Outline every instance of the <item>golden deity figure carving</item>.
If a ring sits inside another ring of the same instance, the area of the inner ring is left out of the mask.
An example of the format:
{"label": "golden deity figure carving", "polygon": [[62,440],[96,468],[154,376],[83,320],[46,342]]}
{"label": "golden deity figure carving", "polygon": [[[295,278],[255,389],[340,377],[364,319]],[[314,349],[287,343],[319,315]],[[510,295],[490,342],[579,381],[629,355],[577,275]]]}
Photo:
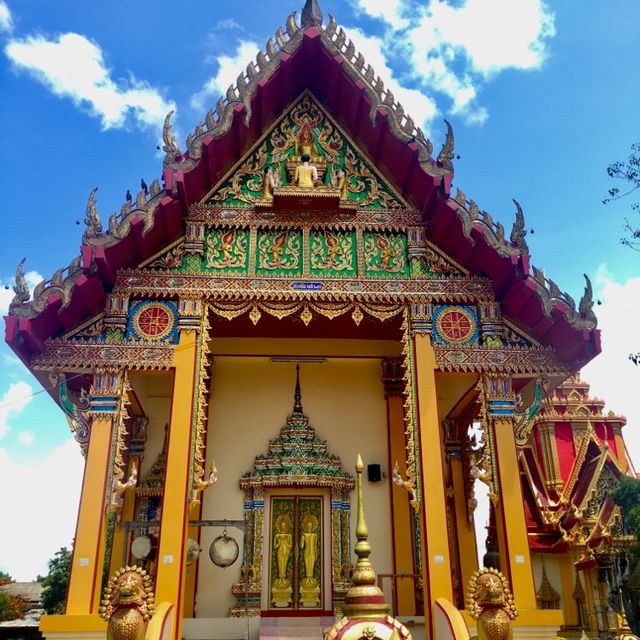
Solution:
{"label": "golden deity figure carving", "polygon": [[276,557],[276,577],[271,592],[272,601],[275,606],[289,606],[292,599],[292,582],[290,577],[288,577],[288,567],[293,545],[293,537],[291,531],[291,521],[289,515],[280,515],[275,522],[275,531],[273,547]]}
{"label": "golden deity figure carving", "polygon": [[478,640],[512,640],[512,621],[518,614],[506,579],[503,574],[494,568],[483,568],[473,574],[468,586],[467,603],[467,609],[473,618],[477,620],[477,634]]}
{"label": "golden deity figure carving", "polygon": [[339,194],[340,200],[348,200],[349,196],[349,184],[347,175],[343,168],[336,171],[331,171],[331,183],[332,187],[338,190]]}
{"label": "golden deity figure carving", "polygon": [[274,188],[275,189],[281,186],[281,177],[279,168],[275,170],[269,164],[264,171],[262,199],[273,199]]}
{"label": "golden deity figure carving", "polygon": [[305,580],[309,581],[314,579],[314,570],[317,557],[317,538],[318,520],[316,516],[312,515],[306,515],[303,520],[301,540],[300,545],[304,552]]}
{"label": "golden deity figure carving", "polygon": [[290,530],[289,522],[287,516],[280,516],[276,522],[276,532],[274,542],[274,546],[277,556],[277,580],[286,582],[287,567],[292,547],[292,537]]}
{"label": "golden deity figure carving", "polygon": [[193,506],[200,503],[200,495],[203,491],[217,482],[218,478],[218,470],[214,460],[212,461],[208,478],[206,481],[202,479],[194,479],[191,502]]}
{"label": "golden deity figure carving", "polygon": [[144,640],[146,625],[154,613],[154,597],[150,577],[145,570],[137,566],[127,566],[116,571],[107,585],[99,611],[100,616],[108,622],[107,633],[107,640]]}
{"label": "golden deity figure carving", "polygon": [[320,589],[314,574],[318,553],[318,535],[317,533],[319,526],[318,518],[312,514],[306,514],[302,520],[302,528],[300,542],[300,548],[303,553],[304,575],[300,588],[300,598],[303,604],[307,606],[315,606],[319,603]]}
{"label": "golden deity figure carving", "polygon": [[133,488],[137,485],[138,475],[137,463],[134,459],[129,477],[125,483],[114,477],[112,495],[108,510],[111,514],[115,512],[120,513],[124,502],[124,492],[128,489]]}

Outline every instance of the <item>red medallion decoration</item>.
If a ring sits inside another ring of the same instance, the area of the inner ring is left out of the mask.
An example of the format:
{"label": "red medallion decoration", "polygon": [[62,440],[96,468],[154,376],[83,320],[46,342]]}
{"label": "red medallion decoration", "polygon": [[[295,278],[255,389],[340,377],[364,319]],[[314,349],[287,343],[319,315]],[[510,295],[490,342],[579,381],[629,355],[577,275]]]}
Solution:
{"label": "red medallion decoration", "polygon": [[173,325],[173,318],[169,309],[164,304],[149,304],[136,311],[133,318],[133,326],[136,332],[141,337],[151,340],[160,340],[165,337],[171,332]]}
{"label": "red medallion decoration", "polygon": [[445,311],[439,315],[436,321],[436,327],[439,334],[444,338],[451,343],[462,343],[470,340],[473,335],[475,328],[475,323],[473,318],[470,313],[461,308],[456,308]]}

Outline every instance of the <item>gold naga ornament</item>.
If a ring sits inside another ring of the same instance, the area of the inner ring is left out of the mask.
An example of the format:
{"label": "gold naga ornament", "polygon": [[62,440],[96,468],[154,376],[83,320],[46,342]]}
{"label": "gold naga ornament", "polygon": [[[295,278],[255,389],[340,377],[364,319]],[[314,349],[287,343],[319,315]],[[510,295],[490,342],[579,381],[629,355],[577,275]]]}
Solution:
{"label": "gold naga ornament", "polygon": [[495,568],[484,568],[475,572],[469,582],[467,598],[467,609],[471,615],[477,622],[477,640],[512,640],[512,621],[518,614],[516,607],[505,576]]}
{"label": "gold naga ornament", "polygon": [[118,569],[111,578],[105,590],[104,595],[99,611],[100,616],[108,622],[107,633],[107,640],[144,640],[145,636],[146,624],[154,613],[154,597],[151,578],[145,570],[138,566],[133,565]]}

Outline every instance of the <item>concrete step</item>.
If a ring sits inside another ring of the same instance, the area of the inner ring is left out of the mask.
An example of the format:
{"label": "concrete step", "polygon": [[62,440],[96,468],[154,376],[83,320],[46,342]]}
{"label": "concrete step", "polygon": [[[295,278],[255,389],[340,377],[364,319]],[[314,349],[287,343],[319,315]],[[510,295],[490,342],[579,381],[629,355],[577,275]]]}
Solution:
{"label": "concrete step", "polygon": [[290,616],[275,616],[273,617],[264,617],[260,619],[260,623],[259,636],[260,640],[322,640],[324,630],[332,625],[334,621],[334,617],[322,616],[302,616],[298,617]]}

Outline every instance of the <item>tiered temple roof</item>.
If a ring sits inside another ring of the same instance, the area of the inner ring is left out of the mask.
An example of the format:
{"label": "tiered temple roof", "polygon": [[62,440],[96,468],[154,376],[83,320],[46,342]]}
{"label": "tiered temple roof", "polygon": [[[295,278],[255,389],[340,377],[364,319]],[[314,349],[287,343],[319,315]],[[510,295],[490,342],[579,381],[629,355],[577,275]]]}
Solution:
{"label": "tiered temple roof", "polygon": [[621,522],[619,509],[612,501],[610,493],[619,483],[620,476],[633,471],[620,430],[626,423],[626,419],[611,412],[605,414],[603,401],[589,396],[589,385],[576,373],[555,389],[543,400],[541,408],[535,419],[529,444],[523,448],[520,460],[526,499],[532,548],[542,551],[562,551],[574,546],[593,549],[625,537]]}
{"label": "tiered temple roof", "polygon": [[175,139],[168,114],[163,132],[165,156],[162,177],[111,216],[105,230],[95,204],[95,190],[89,196],[80,255],[36,287],[31,300],[20,265],[17,276],[16,295],[6,321],[6,341],[27,364],[41,351],[46,340],[73,330],[103,309],[119,269],[134,267],[184,235],[184,216],[229,170],[245,150],[258,140],[265,128],[305,89],[317,96],[379,169],[402,190],[404,196],[420,213],[432,241],[465,269],[488,277],[505,315],[542,343],[555,349],[559,359],[575,371],[600,352],[600,340],[593,312],[590,282],[579,305],[530,263],[523,212],[516,201],[516,218],[509,238],[502,225],[459,190],[452,194],[454,147],[454,134],[448,122],[445,144],[435,159],[431,143],[331,16],[325,26],[315,1],[308,0],[299,24],[293,12],[257,56],[187,138],[184,151]]}

